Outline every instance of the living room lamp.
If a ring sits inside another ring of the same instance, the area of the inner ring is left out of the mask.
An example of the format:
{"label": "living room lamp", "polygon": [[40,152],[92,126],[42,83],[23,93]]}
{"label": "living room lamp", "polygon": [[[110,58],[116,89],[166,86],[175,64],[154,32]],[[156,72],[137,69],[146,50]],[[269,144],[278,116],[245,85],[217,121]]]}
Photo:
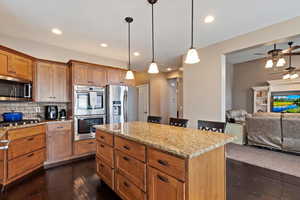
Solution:
{"label": "living room lamp", "polygon": [[133,21],[133,18],[131,17],[126,17],[125,20],[128,24],[128,71],[126,73],[125,79],[129,80],[133,80],[134,78],[134,74],[131,70],[131,42],[130,25]]}

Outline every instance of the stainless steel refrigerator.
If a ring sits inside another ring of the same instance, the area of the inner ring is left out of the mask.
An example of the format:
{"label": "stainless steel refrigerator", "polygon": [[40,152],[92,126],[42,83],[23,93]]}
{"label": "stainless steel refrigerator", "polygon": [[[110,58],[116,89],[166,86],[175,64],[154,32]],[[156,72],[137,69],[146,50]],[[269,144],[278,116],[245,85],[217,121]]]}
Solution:
{"label": "stainless steel refrigerator", "polygon": [[120,123],[133,121],[137,121],[138,119],[138,91],[136,87],[127,86],[113,85],[110,85],[106,86],[106,104],[107,102],[106,110],[107,108],[106,115],[106,123]]}

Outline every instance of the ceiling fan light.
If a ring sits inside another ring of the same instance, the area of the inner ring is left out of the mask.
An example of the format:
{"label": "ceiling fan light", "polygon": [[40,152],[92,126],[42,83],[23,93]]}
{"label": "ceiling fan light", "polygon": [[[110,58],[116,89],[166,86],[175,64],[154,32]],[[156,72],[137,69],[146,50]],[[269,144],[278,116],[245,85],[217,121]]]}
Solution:
{"label": "ceiling fan light", "polygon": [[291,75],[290,78],[291,79],[295,79],[299,77],[300,76],[296,73],[295,73]]}
{"label": "ceiling fan light", "polygon": [[156,63],[154,62],[152,62],[149,67],[148,72],[150,74],[155,74],[159,73],[158,67]]}
{"label": "ceiling fan light", "polygon": [[285,59],[284,58],[280,58],[277,63],[276,66],[279,67],[283,67],[286,63]]}
{"label": "ceiling fan light", "polygon": [[200,62],[200,60],[197,50],[193,48],[191,48],[187,53],[187,55],[185,61],[186,64],[195,64],[199,62]]}
{"label": "ceiling fan light", "polygon": [[284,80],[292,78],[291,77],[291,75],[289,74],[285,74],[283,77]]}
{"label": "ceiling fan light", "polygon": [[273,61],[274,60],[270,59],[266,62],[265,68],[272,68],[273,66]]}
{"label": "ceiling fan light", "polygon": [[126,73],[125,79],[128,80],[133,80],[134,78],[134,73],[130,70],[129,69]]}

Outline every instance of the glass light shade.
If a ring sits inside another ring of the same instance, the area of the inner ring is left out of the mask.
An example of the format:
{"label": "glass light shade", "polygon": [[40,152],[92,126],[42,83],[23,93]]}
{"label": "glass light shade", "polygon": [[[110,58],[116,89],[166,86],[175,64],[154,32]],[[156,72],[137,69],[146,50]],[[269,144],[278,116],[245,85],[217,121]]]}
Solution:
{"label": "glass light shade", "polygon": [[299,77],[300,76],[296,73],[295,73],[291,75],[290,78],[291,79],[295,79]]}
{"label": "glass light shade", "polygon": [[283,67],[286,63],[285,59],[284,58],[280,58],[277,63],[276,66],[279,67]]}
{"label": "glass light shade", "polygon": [[289,79],[290,79],[291,75],[289,74],[285,74],[283,77],[284,80]]}
{"label": "glass light shade", "polygon": [[200,62],[200,60],[197,50],[193,48],[191,48],[187,53],[187,55],[185,61],[186,64],[194,64]]}
{"label": "glass light shade", "polygon": [[155,74],[159,73],[158,67],[156,63],[154,62],[152,62],[149,67],[148,72],[148,73],[153,74]]}
{"label": "glass light shade", "polygon": [[125,77],[126,80],[133,80],[134,78],[134,73],[130,70],[128,70]]}
{"label": "glass light shade", "polygon": [[269,59],[266,64],[265,67],[266,68],[272,68],[273,66],[273,60],[271,59]]}

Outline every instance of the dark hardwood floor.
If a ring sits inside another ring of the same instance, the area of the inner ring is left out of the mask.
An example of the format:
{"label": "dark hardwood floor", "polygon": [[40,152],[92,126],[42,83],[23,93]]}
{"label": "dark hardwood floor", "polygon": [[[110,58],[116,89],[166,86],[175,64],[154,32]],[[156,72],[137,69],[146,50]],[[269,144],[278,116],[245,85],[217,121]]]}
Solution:
{"label": "dark hardwood floor", "polygon": [[[100,183],[99,179],[95,173],[95,163],[94,159],[90,159],[86,160],[80,161],[74,163],[40,172],[31,176],[16,184],[12,185],[6,189],[5,193],[1,195],[1,200],[120,200],[108,186]],[[228,196],[227,200],[300,200],[300,178],[298,178],[272,171],[232,160],[227,160],[227,192]]]}

